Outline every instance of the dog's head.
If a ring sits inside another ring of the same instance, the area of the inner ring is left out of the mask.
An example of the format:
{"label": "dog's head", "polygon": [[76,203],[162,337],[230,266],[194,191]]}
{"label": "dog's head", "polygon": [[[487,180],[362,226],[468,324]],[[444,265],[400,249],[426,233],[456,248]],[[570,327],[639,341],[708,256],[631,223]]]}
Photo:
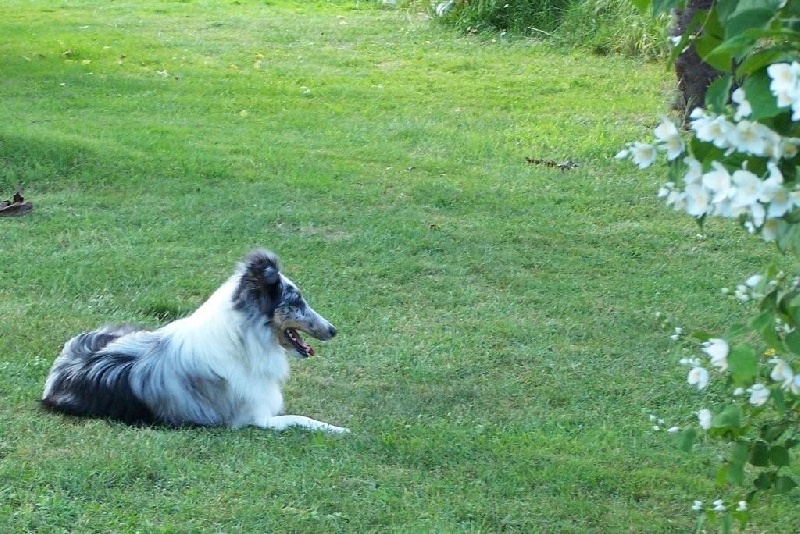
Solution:
{"label": "dog's head", "polygon": [[333,325],[311,308],[302,296],[297,286],[280,272],[279,260],[274,253],[264,250],[257,250],[250,253],[244,260],[240,267],[240,277],[238,285],[233,295],[234,308],[246,314],[252,319],[270,328],[281,346],[292,351],[301,358],[314,355],[314,349],[304,342],[299,332],[303,332],[320,340],[328,340],[335,336],[336,330]]}

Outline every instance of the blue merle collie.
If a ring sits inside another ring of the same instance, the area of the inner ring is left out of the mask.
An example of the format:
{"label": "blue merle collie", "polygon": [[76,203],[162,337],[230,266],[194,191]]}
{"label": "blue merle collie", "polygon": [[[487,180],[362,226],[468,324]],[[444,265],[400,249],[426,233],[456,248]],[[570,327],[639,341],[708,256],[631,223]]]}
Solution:
{"label": "blue merle collie", "polygon": [[263,428],[282,430],[292,426],[341,434],[349,430],[303,416],[280,415],[283,403],[281,387],[289,372],[286,350],[301,358],[313,355],[315,350],[303,341],[300,331],[320,340],[330,340],[336,333],[335,327],[307,304],[297,287],[280,272],[278,258],[271,252],[257,249],[246,257],[233,275],[193,314],[152,331],[128,326],[113,326],[78,335],[67,342],[53,365],[46,382],[42,402],[52,410],[71,415],[109,418],[136,425],[160,424],[177,427],[187,425],[241,427],[250,425]]}

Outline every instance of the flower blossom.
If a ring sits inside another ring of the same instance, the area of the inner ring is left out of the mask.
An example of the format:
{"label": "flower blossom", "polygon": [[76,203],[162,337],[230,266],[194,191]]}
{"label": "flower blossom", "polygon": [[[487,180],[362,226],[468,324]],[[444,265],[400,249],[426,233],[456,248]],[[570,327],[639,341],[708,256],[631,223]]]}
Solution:
{"label": "flower blossom", "polygon": [[752,108],[750,104],[746,99],[745,91],[739,86],[731,95],[731,99],[737,106],[737,110],[733,118],[737,121],[749,116],[752,114]]}
{"label": "flower blossom", "polygon": [[[656,161],[656,146],[650,145],[636,141],[629,146],[628,153],[635,166],[636,165],[641,169],[645,169],[651,165]],[[616,155],[619,158],[624,151]]]}
{"label": "flower blossom", "polygon": [[729,136],[734,128],[734,124],[730,122],[723,116],[710,116],[703,113],[691,113],[692,121],[691,126],[694,131],[697,138],[702,141],[711,143],[721,149],[726,149],[730,147]]}
{"label": "flower blossom", "polygon": [[708,385],[709,379],[709,375],[708,371],[704,368],[699,366],[694,366],[690,371],[687,378],[687,382],[691,385],[695,386],[700,390],[704,389]]}
{"label": "flower blossom", "polygon": [[727,509],[726,508],[723,501],[719,499],[713,502],[714,509],[715,512],[723,512]]}
{"label": "flower blossom", "polygon": [[767,401],[770,394],[769,389],[765,385],[760,383],[755,383],[752,387],[747,389],[750,394],[749,401],[751,405],[756,406],[760,406],[764,405]]}
{"label": "flower blossom", "polygon": [[693,502],[692,509],[694,511],[702,511],[703,508],[702,501],[698,500],[696,500]]}
{"label": "flower blossom", "polygon": [[712,415],[710,410],[704,408],[696,412],[698,419],[700,425],[702,429],[707,430],[711,428],[712,424]]}
{"label": "flower blossom", "polygon": [[724,339],[716,338],[712,338],[703,344],[703,351],[709,356],[711,365],[717,368],[721,372],[727,371],[728,365],[727,359],[729,352],[729,345]]}
{"label": "flower blossom", "polygon": [[713,161],[712,164],[713,169],[702,176],[702,185],[710,191],[712,195],[712,200],[715,204],[719,204],[729,200],[735,195],[735,188],[733,187],[732,178],[728,170],[717,161]]}
{"label": "flower blossom", "polygon": [[796,375],[795,375],[792,381],[789,386],[789,390],[795,395],[800,395],[800,374]]}
{"label": "flower blossom", "polygon": [[739,500],[737,507],[737,511],[746,511],[747,509],[747,503],[745,500],[741,500],[740,502]]}
{"label": "flower blossom", "polygon": [[659,147],[666,150],[666,156],[668,161],[672,161],[684,153],[685,144],[677,128],[673,122],[666,118],[662,118],[661,123],[654,129],[654,134],[659,143]]}
{"label": "flower blossom", "polygon": [[800,64],[793,62],[791,64],[785,63],[781,63],[773,64],[767,67],[767,74],[771,78],[770,87],[770,92],[776,97],[778,107],[784,107],[791,106],[794,112],[792,119],[796,120],[795,115],[797,111],[799,97],[798,84],[798,73],[800,73]]}
{"label": "flower blossom", "polygon": [[789,389],[794,379],[794,374],[789,364],[785,360],[778,358],[769,359],[769,363],[773,363],[774,367],[770,373],[770,377],[774,382],[782,382],[784,389]]}

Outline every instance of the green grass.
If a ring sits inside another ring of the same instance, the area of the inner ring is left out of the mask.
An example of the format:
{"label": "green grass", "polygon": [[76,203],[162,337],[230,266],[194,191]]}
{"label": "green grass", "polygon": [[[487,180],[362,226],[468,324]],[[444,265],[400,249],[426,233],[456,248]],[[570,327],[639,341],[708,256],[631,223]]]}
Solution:
{"label": "green grass", "polygon": [[[663,66],[617,57],[593,57],[531,40],[456,36],[408,10],[380,9],[374,2],[9,1],[0,20],[0,199],[22,183],[36,210],[29,216],[0,221],[0,531],[151,531],[684,532],[692,530],[691,500],[718,496],[710,480],[717,451],[703,444],[695,455],[681,455],[666,436],[649,431],[652,412],[680,425],[701,402],[669,357],[670,343],[654,316],[662,310],[685,324],[719,329],[742,310],[717,296],[774,255],[725,222],[709,222],[701,239],[693,222],[664,208],[654,196],[663,177],[633,171],[612,158],[625,142],[643,138],[668,106],[672,79]],[[152,325],[190,312],[228,276],[235,261],[257,244],[275,249],[314,307],[335,323],[341,333],[310,360],[293,362],[286,409],[352,428],[352,435],[336,438],[300,432],[135,429],[103,421],[67,419],[41,411],[37,404],[49,366],[70,335],[106,322],[131,321]],[[788,531],[799,522],[797,493],[752,506],[758,529]],[[568,172],[528,164],[525,156],[580,164]]]}

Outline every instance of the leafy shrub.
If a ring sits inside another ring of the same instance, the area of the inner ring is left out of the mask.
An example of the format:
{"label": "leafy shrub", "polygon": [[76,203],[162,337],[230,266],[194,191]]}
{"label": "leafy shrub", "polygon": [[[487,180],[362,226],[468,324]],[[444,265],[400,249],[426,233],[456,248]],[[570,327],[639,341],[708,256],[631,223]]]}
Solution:
{"label": "leafy shrub", "polygon": [[441,18],[446,22],[463,31],[505,31],[525,35],[552,35],[560,25],[570,6],[576,0],[457,0],[453,8]]}
{"label": "leafy shrub", "polygon": [[643,57],[647,59],[663,58],[666,54],[665,38],[671,18],[665,14],[655,17],[643,15],[629,0],[582,0],[571,4],[555,34],[559,43],[577,48],[585,48],[602,55],[617,54]]}

